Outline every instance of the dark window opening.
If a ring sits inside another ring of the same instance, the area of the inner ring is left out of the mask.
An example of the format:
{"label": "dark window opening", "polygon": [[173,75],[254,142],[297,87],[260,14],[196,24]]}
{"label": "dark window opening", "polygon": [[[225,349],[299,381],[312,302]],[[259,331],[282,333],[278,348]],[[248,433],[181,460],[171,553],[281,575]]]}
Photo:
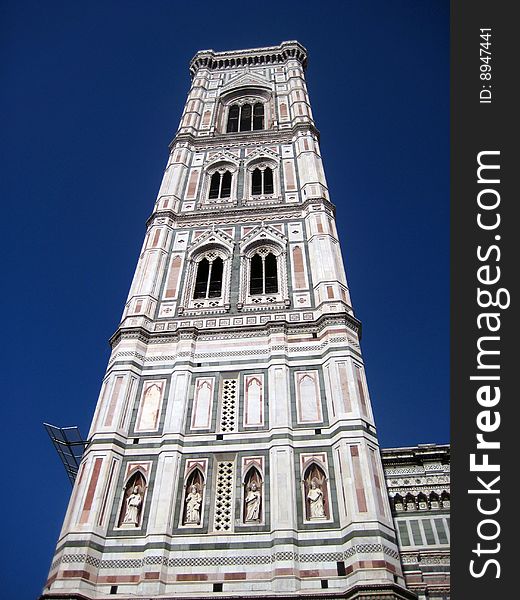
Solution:
{"label": "dark window opening", "polygon": [[209,197],[210,199],[214,199],[219,197],[220,184],[220,180],[221,178],[220,173],[216,172],[211,177]]}
{"label": "dark window opening", "polygon": [[323,589],[327,589],[329,587],[328,584],[328,580],[321,580],[321,588]]}
{"label": "dark window opening", "polygon": [[227,171],[223,174],[222,181],[222,183],[220,197],[223,198],[229,198],[231,194],[231,187],[232,177],[231,172]]}
{"label": "dark window opening", "polygon": [[276,258],[273,254],[269,253],[265,259],[265,293],[278,293],[277,267],[277,263]]}
{"label": "dark window opening", "polygon": [[116,585],[112,585],[110,588],[110,594],[113,595],[113,594],[117,594],[118,588],[118,586]]}
{"label": "dark window opening", "polygon": [[245,104],[241,106],[240,123],[240,131],[251,131],[252,127],[251,128],[252,114],[252,108],[250,104]]}
{"label": "dark window opening", "polygon": [[263,257],[258,254],[254,255],[251,260],[250,275],[250,295],[278,293],[277,261],[275,256],[270,252],[267,256]]}
{"label": "dark window opening", "polygon": [[209,199],[228,198],[230,197],[231,193],[232,175],[230,171],[226,171],[222,174],[216,171],[211,177],[209,195]]}
{"label": "dark window opening", "polygon": [[255,103],[253,111],[253,130],[260,130],[264,129],[264,107],[262,103]]}
{"label": "dark window opening", "polygon": [[321,433],[321,429],[315,429],[315,433],[316,435],[320,435]]}
{"label": "dark window opening", "polygon": [[133,441],[134,444],[138,444],[139,442],[139,438],[134,438]]}
{"label": "dark window opening", "polygon": [[223,434],[216,434],[216,440],[219,441],[224,439],[223,436]]}
{"label": "dark window opening", "polygon": [[210,264],[208,260],[204,257],[198,264],[194,295],[194,299],[205,298],[207,290],[209,276]]}
{"label": "dark window opening", "polygon": [[263,184],[263,193],[266,194],[273,194],[274,192],[273,179],[273,173],[271,169],[272,168],[267,167],[264,171]]}
{"label": "dark window opening", "polygon": [[252,176],[252,195],[259,195],[274,194],[273,173],[271,168],[268,167],[263,170],[257,168],[253,171]]}
{"label": "dark window opening", "polygon": [[240,109],[238,105],[232,105],[229,110],[227,128],[227,132],[238,132],[238,128],[239,116]]}
{"label": "dark window opening", "polygon": [[262,174],[261,170],[257,168],[253,171],[252,178],[252,194],[255,195],[261,195],[262,193]]}
{"label": "dark window opening", "polygon": [[221,583],[214,583],[213,586],[213,592],[222,592],[223,590],[223,584]]}
{"label": "dark window opening", "polygon": [[337,564],[337,572],[338,576],[345,576],[346,574],[345,562],[343,561],[338,561]]}
{"label": "dark window opening", "polygon": [[264,105],[260,101],[252,105],[248,103],[241,105],[233,105],[229,108],[226,132],[231,133],[236,132],[264,130]]}
{"label": "dark window opening", "polygon": [[261,256],[256,253],[251,260],[250,292],[251,295],[262,294],[263,292],[263,262]]}
{"label": "dark window opening", "polygon": [[198,263],[194,294],[194,299],[216,298],[221,296],[223,271],[223,261],[219,256],[211,262],[205,257]]}
{"label": "dark window opening", "polygon": [[211,266],[211,273],[208,290],[208,297],[211,298],[220,297],[221,293],[222,286],[223,262],[221,258],[217,257],[213,262]]}

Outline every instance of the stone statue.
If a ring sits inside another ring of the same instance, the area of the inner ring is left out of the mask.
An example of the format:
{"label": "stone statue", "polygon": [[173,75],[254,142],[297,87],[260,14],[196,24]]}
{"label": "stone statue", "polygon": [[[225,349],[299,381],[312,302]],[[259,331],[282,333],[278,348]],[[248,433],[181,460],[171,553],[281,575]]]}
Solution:
{"label": "stone statue", "polygon": [[130,525],[139,526],[139,516],[140,508],[142,501],[142,497],[139,491],[139,487],[135,486],[132,493],[128,497],[126,501],[126,511],[123,520],[123,525]]}
{"label": "stone statue", "polygon": [[316,478],[312,478],[311,485],[307,497],[310,503],[310,520],[315,519],[321,519],[326,518],[324,509],[323,492],[319,486]]}
{"label": "stone statue", "polygon": [[247,495],[245,499],[246,513],[245,520],[246,522],[257,521],[261,518],[260,517],[261,493],[254,481],[248,487],[248,491]]}
{"label": "stone statue", "polygon": [[186,497],[186,516],[185,523],[195,524],[199,524],[200,520],[200,510],[202,498],[201,494],[200,494],[196,485],[191,485],[189,494]]}

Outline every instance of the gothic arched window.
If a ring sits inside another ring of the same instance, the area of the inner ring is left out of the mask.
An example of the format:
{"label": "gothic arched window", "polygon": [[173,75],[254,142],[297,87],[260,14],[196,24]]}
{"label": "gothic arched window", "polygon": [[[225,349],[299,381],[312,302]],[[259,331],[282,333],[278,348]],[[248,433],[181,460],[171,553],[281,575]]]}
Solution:
{"label": "gothic arched window", "polygon": [[256,103],[253,108],[253,130],[260,130],[264,129],[264,107],[262,103]]}
{"label": "gothic arched window", "polygon": [[216,199],[229,198],[231,194],[231,190],[232,176],[231,172],[226,170],[222,173],[217,171],[211,176],[210,185],[209,195],[209,199]]}
{"label": "gothic arched window", "polygon": [[231,132],[259,130],[264,129],[264,105],[260,102],[253,104],[247,103],[240,105],[232,105],[229,110],[228,114],[228,118],[226,131],[229,133]]}
{"label": "gothic arched window", "polygon": [[228,115],[227,132],[238,132],[238,128],[240,112],[240,108],[237,104],[230,107]]}
{"label": "gothic arched window", "polygon": [[252,195],[268,195],[274,193],[273,176],[273,171],[269,166],[264,169],[256,168],[252,174],[252,186],[251,184]]}
{"label": "gothic arched window", "polygon": [[223,260],[219,257],[209,261],[205,256],[197,265],[197,272],[193,299],[198,299],[217,298],[221,296],[222,290]]}
{"label": "gothic arched window", "polygon": [[265,255],[257,253],[251,258],[250,269],[250,295],[271,294],[278,292],[278,283],[277,258],[270,252]]}

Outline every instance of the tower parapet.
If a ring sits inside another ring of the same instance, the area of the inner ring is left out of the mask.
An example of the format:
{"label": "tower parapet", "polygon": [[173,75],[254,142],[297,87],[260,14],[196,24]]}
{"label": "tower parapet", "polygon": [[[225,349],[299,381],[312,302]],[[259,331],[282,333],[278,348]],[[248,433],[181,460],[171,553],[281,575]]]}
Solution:
{"label": "tower parapet", "polygon": [[247,67],[266,66],[271,66],[283,63],[290,59],[294,59],[299,61],[304,69],[307,67],[307,51],[303,45],[296,41],[286,41],[277,46],[217,52],[211,49],[197,52],[190,62],[190,73],[193,78],[199,68],[206,68],[211,70],[218,69],[231,69]]}

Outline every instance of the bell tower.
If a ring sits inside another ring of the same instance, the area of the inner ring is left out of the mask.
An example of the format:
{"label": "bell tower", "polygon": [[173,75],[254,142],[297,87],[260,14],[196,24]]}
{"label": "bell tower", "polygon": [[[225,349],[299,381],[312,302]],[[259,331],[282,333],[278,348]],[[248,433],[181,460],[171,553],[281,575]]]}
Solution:
{"label": "bell tower", "polygon": [[404,583],[359,342],[360,324],[353,312],[335,224],[335,209],[328,190],[305,78],[307,51],[297,41],[287,41],[277,46],[225,52],[199,51],[190,63],[191,86],[152,214],[147,222],[145,239],[119,327],[111,339],[112,350],[84,454],[42,598],[191,598],[222,597],[297,598],[301,597],[415,599]]}

